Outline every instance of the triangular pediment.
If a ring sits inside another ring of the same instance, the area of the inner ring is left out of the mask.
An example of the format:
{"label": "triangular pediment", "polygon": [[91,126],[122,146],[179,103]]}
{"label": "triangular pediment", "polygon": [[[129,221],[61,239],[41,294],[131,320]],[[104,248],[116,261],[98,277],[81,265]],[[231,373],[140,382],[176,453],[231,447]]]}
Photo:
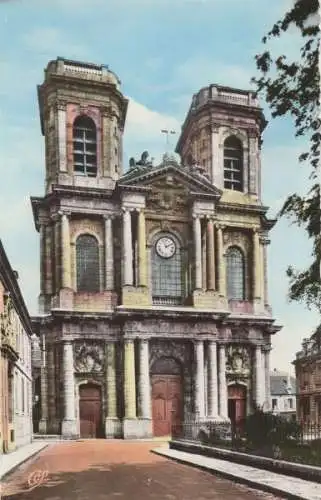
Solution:
{"label": "triangular pediment", "polygon": [[222,193],[219,189],[214,186],[205,176],[198,172],[196,167],[188,167],[182,166],[173,161],[170,161],[157,167],[139,167],[128,172],[119,180],[118,185],[121,188],[150,188],[166,189],[166,184],[170,187],[176,187],[182,189],[190,194],[209,197],[215,199],[219,199]]}

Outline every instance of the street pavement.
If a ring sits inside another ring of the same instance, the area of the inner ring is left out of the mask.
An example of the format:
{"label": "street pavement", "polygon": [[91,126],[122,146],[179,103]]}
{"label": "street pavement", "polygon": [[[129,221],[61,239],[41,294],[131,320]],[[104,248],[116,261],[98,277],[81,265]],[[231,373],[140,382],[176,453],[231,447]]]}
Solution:
{"label": "street pavement", "polygon": [[153,441],[146,442],[111,440],[83,440],[85,441],[62,442],[50,444],[38,454],[17,468],[2,481],[2,498],[10,500],[134,500],[150,499],[156,500],[279,500],[278,497],[242,486],[189,466],[180,464],[150,451],[156,447],[169,445]]}

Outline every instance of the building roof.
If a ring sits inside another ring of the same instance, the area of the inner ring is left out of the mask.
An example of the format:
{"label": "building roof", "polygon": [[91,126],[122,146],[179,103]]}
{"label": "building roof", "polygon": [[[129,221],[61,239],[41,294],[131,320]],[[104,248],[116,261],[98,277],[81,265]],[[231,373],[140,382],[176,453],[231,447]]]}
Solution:
{"label": "building roof", "polygon": [[296,381],[295,377],[291,376],[285,372],[275,371],[270,374],[270,378],[271,396],[278,396],[294,394],[296,393]]}

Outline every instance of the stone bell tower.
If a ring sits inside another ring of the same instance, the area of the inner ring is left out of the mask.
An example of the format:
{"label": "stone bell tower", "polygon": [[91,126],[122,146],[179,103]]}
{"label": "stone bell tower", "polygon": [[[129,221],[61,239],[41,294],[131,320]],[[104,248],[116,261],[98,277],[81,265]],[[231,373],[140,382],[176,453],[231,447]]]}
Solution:
{"label": "stone bell tower", "polygon": [[[31,198],[36,228],[40,234],[40,273],[41,277],[39,303],[40,313],[47,313],[53,308],[73,310],[83,298],[75,295],[78,277],[75,267],[77,237],[83,233],[92,246],[92,252],[97,254],[97,259],[104,259],[105,247],[105,225],[109,224],[106,218],[109,199],[123,170],[122,161],[122,142],[128,102],[120,92],[120,82],[117,76],[105,66],[57,58],[49,62],[45,70],[44,82],[38,86],[38,93],[41,127],[45,140],[45,197]],[[102,272],[93,278],[92,288],[103,294],[110,285],[105,283],[105,277]]]}
{"label": "stone bell tower", "polygon": [[122,140],[128,101],[123,96],[120,91],[120,82],[117,76],[105,66],[79,62],[58,58],[48,63],[43,84],[38,87],[38,93],[40,116],[42,133],[45,137],[46,179],[45,188],[47,193],[52,192],[53,185],[112,189],[116,180],[122,175]]}

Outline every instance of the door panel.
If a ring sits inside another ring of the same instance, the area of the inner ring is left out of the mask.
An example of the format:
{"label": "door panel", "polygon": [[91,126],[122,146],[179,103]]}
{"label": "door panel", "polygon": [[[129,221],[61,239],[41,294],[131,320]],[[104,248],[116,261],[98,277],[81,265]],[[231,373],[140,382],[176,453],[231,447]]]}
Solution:
{"label": "door panel", "polygon": [[171,434],[172,426],[178,426],[181,424],[182,416],[182,393],[181,380],[180,376],[165,375],[165,376],[154,375],[152,378],[152,405],[153,427],[154,436],[163,436]]}
{"label": "door panel", "polygon": [[79,415],[80,421],[80,433],[81,437],[88,438],[92,438],[99,437],[100,428],[101,424],[101,395],[100,388],[97,386],[88,384],[88,385],[80,387]]}

